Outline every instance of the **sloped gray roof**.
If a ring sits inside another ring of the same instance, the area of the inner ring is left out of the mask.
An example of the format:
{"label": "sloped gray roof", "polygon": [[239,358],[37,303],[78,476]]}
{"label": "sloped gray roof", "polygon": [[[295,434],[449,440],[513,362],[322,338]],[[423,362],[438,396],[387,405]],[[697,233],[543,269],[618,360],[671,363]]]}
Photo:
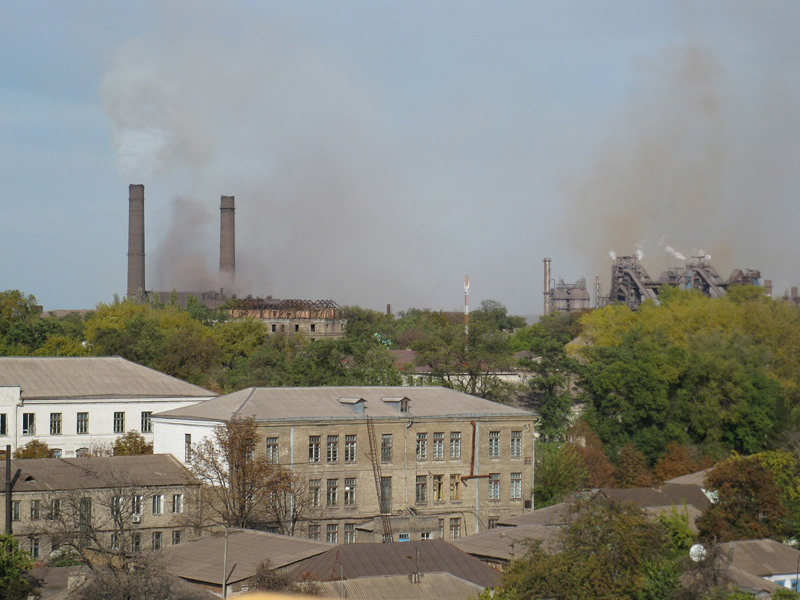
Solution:
{"label": "sloped gray roof", "polygon": [[724,556],[731,558],[732,565],[750,573],[761,576],[796,573],[800,559],[800,551],[771,539],[760,539],[756,540],[744,540],[720,544]]}
{"label": "sloped gray roof", "polygon": [[704,487],[706,478],[710,471],[714,469],[714,466],[706,469],[696,472],[676,477],[665,482],[668,484],[674,484],[695,485],[699,487]]}
{"label": "sloped gray roof", "polygon": [[608,488],[602,488],[599,492],[612,500],[632,503],[642,508],[655,507],[667,507],[673,505],[679,507],[685,503],[702,511],[711,504],[708,498],[697,485],[668,483],[658,488],[628,488],[624,489]]}
{"label": "sloped gray roof", "polygon": [[0,357],[0,386],[21,386],[22,399],[61,399],[66,400],[96,398],[205,398],[217,396],[214,392],[118,357]]}
{"label": "sloped gray roof", "polygon": [[[273,568],[280,569],[322,553],[334,547],[332,544],[260,531],[239,529],[228,529],[228,561],[229,569],[228,582],[232,583],[254,576],[258,564],[269,559]],[[169,571],[183,579],[222,586],[222,569],[225,540],[225,534],[220,532],[163,549],[162,554]]]}
{"label": "sloped gray roof", "polygon": [[482,586],[463,580],[449,573],[427,573],[415,584],[408,575],[399,575],[350,579],[341,581],[322,582],[318,584],[321,596],[331,598],[346,598],[350,600],[464,600],[468,598],[476,598],[482,590]]}
{"label": "sloped gray roof", "polygon": [[[20,474],[14,486],[14,492],[53,491],[62,491],[80,489],[99,489],[114,485],[149,486],[180,485],[194,481],[190,473],[175,457],[169,454],[99,457],[65,458],[13,459],[11,466],[12,478],[19,468]],[[5,481],[5,460],[0,465],[0,480]]]}
{"label": "sloped gray roof", "polygon": [[[203,420],[224,421],[234,417],[254,417],[256,421],[269,420],[325,419],[337,420],[360,419],[370,416],[375,418],[434,417],[457,416],[463,417],[480,416],[535,416],[529,411],[501,404],[442,387],[367,387],[352,386],[346,387],[256,388],[249,388],[193,405],[159,413],[155,416],[166,418],[186,418]],[[382,400],[404,397],[409,399],[409,410],[405,413],[399,412],[396,406]],[[352,398],[363,398],[366,402],[363,416],[352,411]],[[350,399],[349,403],[340,402],[340,398]]]}
{"label": "sloped gray roof", "polygon": [[499,573],[484,563],[442,540],[404,542],[343,544],[305,562],[288,574],[296,580],[303,579],[321,581],[331,581],[374,576],[403,575],[407,576],[415,572],[425,573],[446,572],[483,587],[493,587],[499,583]]}
{"label": "sloped gray roof", "polygon": [[525,524],[512,527],[500,527],[488,530],[455,540],[453,545],[472,556],[489,559],[499,562],[509,561],[524,556],[527,550],[527,544],[529,540],[542,542],[542,548],[547,551],[554,551],[553,542],[562,528],[558,525]]}
{"label": "sloped gray roof", "polygon": [[565,523],[565,518],[569,509],[569,505],[563,502],[551,506],[530,511],[511,517],[506,518],[499,521],[498,525],[505,526],[540,525],[546,526],[557,525],[561,525]]}

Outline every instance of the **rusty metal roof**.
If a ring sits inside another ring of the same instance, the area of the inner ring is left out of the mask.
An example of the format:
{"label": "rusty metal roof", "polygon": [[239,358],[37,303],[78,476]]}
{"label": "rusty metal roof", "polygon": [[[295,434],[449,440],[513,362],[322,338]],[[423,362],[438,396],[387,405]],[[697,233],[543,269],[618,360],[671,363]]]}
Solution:
{"label": "rusty metal roof", "polygon": [[[534,418],[534,414],[529,411],[494,402],[442,387],[427,386],[423,387],[369,387],[351,386],[347,387],[264,388],[249,388],[193,405],[159,413],[155,416],[162,418],[183,418],[218,421],[225,421],[235,416],[252,417],[257,421],[276,420],[320,419],[341,420],[363,419],[368,416],[378,419],[384,418],[457,417],[509,417],[518,416]],[[401,412],[382,399],[404,397],[409,399],[409,412]],[[355,414],[351,408],[354,398],[362,398],[366,401],[364,414]]]}
{"label": "rusty metal roof", "polygon": [[0,386],[20,386],[23,400],[44,399],[75,400],[93,398],[209,398],[217,395],[213,392],[119,357],[0,357]]}
{"label": "rusty metal roof", "polygon": [[[19,468],[20,474],[14,486],[14,492],[53,491],[62,491],[80,489],[96,489],[105,488],[111,485],[151,486],[182,485],[194,481],[189,472],[176,458],[169,454],[102,457],[19,459],[11,460],[12,477]],[[0,479],[5,481],[5,461],[0,463]]]}
{"label": "rusty metal roof", "polygon": [[413,573],[449,573],[459,578],[483,587],[493,587],[499,583],[499,573],[484,563],[443,540],[425,541],[382,543],[364,543],[340,545],[303,563],[288,574],[297,580],[304,579],[323,581],[331,581],[376,576],[401,575],[408,576]]}
{"label": "rusty metal roof", "polygon": [[347,598],[351,600],[372,600],[376,599],[387,600],[463,600],[477,597],[484,587],[461,579],[449,573],[425,573],[415,584],[408,575],[359,578],[340,581],[322,582],[318,584],[321,596],[331,598]]}
{"label": "rusty metal roof", "polygon": [[[254,530],[228,529],[228,563],[229,567],[228,582],[233,583],[253,576],[258,565],[268,559],[274,569],[283,569],[303,560],[320,554],[334,547],[332,544]],[[169,571],[183,579],[221,586],[225,535],[221,532],[162,549],[162,554]]]}

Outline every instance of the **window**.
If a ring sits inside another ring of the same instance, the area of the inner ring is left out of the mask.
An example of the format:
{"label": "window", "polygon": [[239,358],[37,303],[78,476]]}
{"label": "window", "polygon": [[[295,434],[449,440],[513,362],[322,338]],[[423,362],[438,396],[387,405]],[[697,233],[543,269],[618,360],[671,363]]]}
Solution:
{"label": "window", "polygon": [[310,502],[312,507],[319,507],[321,503],[321,480],[317,479],[309,480],[309,486]]}
{"label": "window", "polygon": [[432,502],[443,502],[443,475],[433,475],[432,486]]}
{"label": "window", "polygon": [[510,499],[522,499],[522,473],[511,473],[510,480]]}
{"label": "window", "polygon": [[299,324],[295,324],[294,326],[294,330],[295,332],[299,332]]}
{"label": "window", "polygon": [[21,501],[12,501],[12,521],[20,521],[21,515]]}
{"label": "window", "polygon": [[381,462],[385,462],[387,463],[392,461],[392,434],[381,434]]}
{"label": "window", "polygon": [[114,433],[125,433],[125,412],[114,412],[113,423],[113,427]]}
{"label": "window", "polygon": [[81,457],[85,457],[90,456],[89,449],[85,447],[81,448],[79,448],[75,450],[75,456],[79,458]]}
{"label": "window", "polygon": [[453,541],[461,537],[461,518],[450,518],[450,536]]}
{"label": "window", "polygon": [[406,542],[410,541],[410,533],[404,532],[400,533],[398,533],[398,542]]}
{"label": "window", "polygon": [[179,530],[173,530],[171,536],[171,541],[172,545],[177,545],[181,543],[182,539],[182,532]]}
{"label": "window", "polygon": [[266,462],[273,464],[277,464],[279,461],[279,456],[278,452],[279,448],[278,444],[280,439],[277,437],[266,437]]}
{"label": "window", "polygon": [[327,435],[327,453],[326,457],[328,462],[338,462],[339,458],[339,435]]}
{"label": "window", "polygon": [[315,328],[315,324],[312,323],[310,326],[310,330],[311,332],[315,332],[316,331]]}
{"label": "window", "polygon": [[36,499],[31,501],[30,510],[30,520],[39,520],[41,517],[41,500]]}
{"label": "window", "polygon": [[344,543],[347,544],[356,543],[356,523],[344,523]]}
{"label": "window", "polygon": [[433,460],[440,460],[444,458],[444,432],[435,432],[433,435]]}
{"label": "window", "polygon": [[330,507],[334,507],[338,505],[338,479],[327,479],[326,501],[326,505]]}
{"label": "window", "polygon": [[40,557],[40,547],[39,538],[35,537],[30,537],[30,556],[35,559]]}
{"label": "window", "polygon": [[4,436],[8,435],[7,414],[5,413],[0,413],[0,436]]}
{"label": "window", "polygon": [[309,454],[309,463],[316,463],[320,462],[320,436],[309,436],[309,442],[308,446]]}
{"label": "window", "polygon": [[500,473],[491,473],[489,478],[488,487],[488,496],[489,500],[500,500]]}
{"label": "window", "polygon": [[131,546],[133,552],[141,552],[141,532],[134,532],[131,536]]}
{"label": "window", "polygon": [[439,539],[444,539],[444,518],[440,518],[438,521],[438,531]]}
{"label": "window", "polygon": [[61,499],[53,499],[51,503],[50,518],[55,519],[59,518],[61,513]]}
{"label": "window", "polygon": [[381,513],[387,514],[391,512],[392,500],[392,477],[383,476],[380,481],[381,487],[380,507]]}
{"label": "window", "polygon": [[82,547],[89,547],[91,540],[90,532],[92,519],[92,499],[88,497],[81,497],[79,503],[79,521],[79,542]]}
{"label": "window", "polygon": [[152,411],[142,411],[141,414],[141,433],[152,433],[152,423],[151,419]]}
{"label": "window", "polygon": [[450,501],[461,501],[461,476],[457,474],[450,474]]}
{"label": "window", "polygon": [[114,550],[120,550],[120,538],[118,533],[114,532],[111,535],[111,549]]}
{"label": "window", "polygon": [[415,498],[417,504],[423,504],[427,503],[427,475],[416,475],[416,485],[415,489],[416,491]]}
{"label": "window", "polygon": [[320,525],[316,524],[310,524],[308,527],[309,539],[317,541],[321,540],[320,539]]}
{"label": "window", "polygon": [[89,434],[89,412],[77,412],[76,433],[79,434]]}
{"label": "window", "polygon": [[499,517],[490,517],[488,520],[488,529],[496,529],[499,521]]}
{"label": "window", "polygon": [[183,494],[172,494],[172,514],[178,514],[183,513]]}
{"label": "window", "polygon": [[50,435],[61,435],[62,431],[62,413],[50,413]]}
{"label": "window", "polygon": [[416,461],[423,461],[427,460],[428,450],[428,446],[427,433],[417,433],[416,440]]}
{"label": "window", "polygon": [[420,533],[420,540],[424,541],[428,541],[432,539],[431,536],[431,532],[424,532]]}
{"label": "window", "polygon": [[345,478],[344,499],[344,506],[356,506],[356,478]]}
{"label": "window", "polygon": [[22,418],[22,435],[35,435],[36,431],[35,422],[35,413],[23,413]]}
{"label": "window", "polygon": [[132,514],[141,515],[143,507],[143,495],[131,495],[131,510]]}
{"label": "window", "polygon": [[336,544],[338,544],[338,524],[327,524],[326,529],[326,542]]}
{"label": "window", "polygon": [[154,531],[156,532],[152,532],[152,550],[160,550],[162,547],[162,532],[158,531]]}
{"label": "window", "polygon": [[346,435],[345,437],[344,460],[351,463],[356,462],[356,444],[357,442],[356,435]]}
{"label": "window", "polygon": [[52,456],[54,458],[61,458],[62,456],[62,449],[60,448],[51,448]]}
{"label": "window", "polygon": [[184,446],[185,462],[190,463],[192,459],[192,437],[190,433],[185,433],[184,440]]}
{"label": "window", "polygon": [[111,513],[113,518],[119,517],[123,513],[124,509],[124,501],[123,497],[118,496],[114,496],[112,499],[111,509]]}
{"label": "window", "polygon": [[449,455],[451,459],[457,459],[461,457],[461,432],[450,432],[450,453]]}
{"label": "window", "polygon": [[163,515],[164,496],[163,494],[157,494],[152,497],[152,515]]}
{"label": "window", "polygon": [[491,458],[500,458],[500,431],[489,431],[489,439],[488,456]]}
{"label": "window", "polygon": [[510,456],[513,458],[520,458],[522,455],[522,431],[511,431],[511,437]]}

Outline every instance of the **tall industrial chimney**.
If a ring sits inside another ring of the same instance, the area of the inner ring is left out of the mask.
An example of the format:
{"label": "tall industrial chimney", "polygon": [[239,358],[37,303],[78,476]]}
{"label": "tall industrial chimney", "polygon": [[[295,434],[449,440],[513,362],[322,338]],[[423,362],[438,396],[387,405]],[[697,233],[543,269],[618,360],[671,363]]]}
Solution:
{"label": "tall industrial chimney", "polygon": [[233,196],[222,196],[220,208],[220,288],[229,290],[229,295],[235,293],[235,209]]}
{"label": "tall industrial chimney", "polygon": [[144,213],[144,185],[132,183],[129,187],[129,217],[128,262],[127,297],[131,299],[143,299],[145,292],[145,236]]}
{"label": "tall industrial chimney", "polygon": [[550,268],[551,258],[543,258],[544,266],[544,316],[550,315],[550,310],[551,290],[550,283],[551,279],[550,272]]}

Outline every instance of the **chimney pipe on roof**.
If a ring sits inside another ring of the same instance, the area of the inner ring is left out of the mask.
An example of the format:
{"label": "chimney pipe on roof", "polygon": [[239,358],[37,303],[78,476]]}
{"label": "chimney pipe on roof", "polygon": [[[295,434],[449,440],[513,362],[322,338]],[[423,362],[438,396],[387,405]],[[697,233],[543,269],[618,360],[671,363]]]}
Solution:
{"label": "chimney pipe on roof", "polygon": [[145,294],[145,236],[144,213],[144,184],[130,184],[129,189],[129,221],[128,244],[128,265],[127,298],[142,300]]}
{"label": "chimney pipe on roof", "polygon": [[220,208],[220,287],[229,290],[229,295],[235,293],[235,209],[233,196],[222,196]]}

